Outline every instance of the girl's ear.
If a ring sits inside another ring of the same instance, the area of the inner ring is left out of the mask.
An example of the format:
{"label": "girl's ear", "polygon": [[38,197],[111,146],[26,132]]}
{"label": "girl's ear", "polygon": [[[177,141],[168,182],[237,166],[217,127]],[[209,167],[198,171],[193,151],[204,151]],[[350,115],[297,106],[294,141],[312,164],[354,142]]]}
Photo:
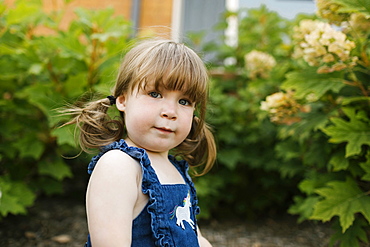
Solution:
{"label": "girl's ear", "polygon": [[122,96],[117,97],[116,102],[116,106],[118,110],[124,112],[126,107],[126,96],[124,95],[120,95]]}

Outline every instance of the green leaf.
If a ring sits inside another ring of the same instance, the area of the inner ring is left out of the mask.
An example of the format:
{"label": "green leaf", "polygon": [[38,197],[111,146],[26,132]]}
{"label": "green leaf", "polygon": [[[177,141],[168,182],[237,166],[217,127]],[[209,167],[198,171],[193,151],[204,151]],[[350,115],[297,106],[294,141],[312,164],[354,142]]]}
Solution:
{"label": "green leaf", "polygon": [[9,177],[0,177],[0,213],[3,217],[10,213],[13,214],[26,214],[26,207],[31,206],[35,199],[35,195],[23,182],[10,180]]}
{"label": "green leaf", "polygon": [[64,162],[61,158],[57,158],[53,160],[43,160],[38,163],[38,169],[40,174],[45,175],[49,175],[54,178],[60,181],[65,178],[68,177],[72,177],[72,173],[69,167]]}
{"label": "green leaf", "polygon": [[333,179],[330,175],[326,174],[322,174],[324,175],[318,175],[312,178],[307,178],[303,180],[299,183],[298,187],[300,190],[308,195],[314,194],[313,193],[317,190],[315,189],[320,188],[324,186],[327,182],[332,180]]}
{"label": "green leaf", "polygon": [[3,55],[11,55],[15,53],[15,51],[14,47],[9,46],[9,45],[2,43],[0,43],[0,54]]}
{"label": "green leaf", "polygon": [[322,128],[326,126],[329,120],[328,118],[328,114],[320,111],[312,111],[312,112],[301,114],[302,118],[301,121],[298,122],[288,126],[285,126],[279,130],[279,137],[281,138],[285,138],[289,136],[292,136],[302,141],[308,138],[312,137],[312,131],[315,131]]}
{"label": "green leaf", "polygon": [[370,197],[360,189],[354,180],[348,177],[345,182],[339,181],[334,181],[327,183],[327,187],[321,188],[316,190],[316,193],[324,197],[314,206],[314,210],[313,214],[310,218],[315,220],[328,221],[334,216],[338,216],[339,218],[343,233],[352,225],[355,219],[355,214],[360,213],[370,222]]}
{"label": "green leaf", "polygon": [[283,161],[287,161],[298,158],[301,154],[300,155],[299,145],[296,144],[298,143],[290,140],[286,140],[288,141],[281,141],[275,145],[275,150],[278,158],[279,156]]}
{"label": "green leaf", "polygon": [[313,209],[316,204],[319,200],[319,197],[315,196],[310,196],[306,198],[300,197],[301,196],[298,196],[294,197],[294,205],[293,205],[288,209],[288,213],[292,214],[296,214],[299,215],[298,222],[299,223],[303,222],[305,220],[309,219],[313,212]]}
{"label": "green leaf", "polygon": [[14,143],[13,142],[13,147],[14,147],[19,151],[20,155],[20,157],[24,158],[25,157],[31,157],[37,160],[40,158],[43,153],[45,149],[45,147],[44,143],[40,141],[34,133],[30,133],[21,138]]}
{"label": "green leaf", "polygon": [[309,140],[311,143],[308,145],[304,145],[305,151],[303,157],[303,164],[310,167],[316,167],[316,169],[321,168],[327,168],[328,162],[331,156],[328,152],[328,145],[327,140],[320,132],[320,135],[317,131],[315,134],[315,132],[311,134],[311,138]]}
{"label": "green leaf", "polygon": [[56,111],[57,108],[63,106],[64,101],[62,95],[56,92],[52,85],[34,84],[17,93],[17,97],[26,99],[33,105],[39,108],[45,115],[48,119],[48,123],[51,128],[62,119],[66,118],[57,116]]}
{"label": "green leaf", "polygon": [[[209,177],[209,179],[205,179],[197,178],[199,179],[194,179],[194,181],[196,185],[197,191],[197,195],[202,196],[200,197],[208,196],[210,197],[215,196],[217,195],[220,188],[222,188],[223,184],[223,180],[219,178],[221,177],[216,176],[212,176],[214,177]],[[215,186],[209,186],[210,183]]]}
{"label": "green leaf", "polygon": [[362,240],[364,243],[368,243],[367,234],[363,227],[365,227],[369,226],[368,225],[365,220],[361,219],[356,219],[353,224],[346,232],[342,233],[341,231],[337,231],[334,235],[332,235],[330,242],[330,246],[334,245],[336,241],[340,241],[340,247],[360,247],[359,242],[358,240]]}
{"label": "green leaf", "polygon": [[370,13],[370,2],[367,0],[332,0],[332,2],[336,3],[342,6],[343,7],[339,9],[338,12],[345,13],[350,13],[361,12],[369,15]]}
{"label": "green leaf", "polygon": [[331,73],[330,75],[324,74],[317,74],[315,70],[311,69],[307,69],[302,71],[296,71],[288,73],[286,77],[287,79],[281,86],[282,89],[287,90],[295,90],[295,97],[300,99],[304,98],[309,94],[314,94],[318,100],[320,98],[329,91],[338,92],[345,86],[344,81],[340,73]]}
{"label": "green leaf", "polygon": [[94,91],[95,91],[101,94],[102,95],[108,95],[112,94],[112,86],[110,84],[104,83],[101,83],[93,85],[93,87]]}
{"label": "green leaf", "polygon": [[69,76],[68,80],[64,83],[64,87],[66,92],[69,97],[77,97],[81,95],[86,92],[87,80],[87,73],[85,72],[83,72],[76,75],[73,75]]}
{"label": "green leaf", "polygon": [[28,73],[36,75],[38,75],[42,72],[43,68],[43,65],[39,63],[35,63],[37,64],[32,64],[29,69],[28,72]]}
{"label": "green leaf", "polygon": [[347,97],[342,100],[342,105],[347,105],[353,103],[361,102],[362,101],[369,101],[370,103],[370,97],[360,96],[356,97]]}
{"label": "green leaf", "polygon": [[38,179],[40,180],[34,181],[33,185],[41,190],[42,190],[42,192],[49,196],[51,195],[60,194],[63,192],[63,183],[52,178],[43,176]]}
{"label": "green leaf", "polygon": [[27,21],[32,17],[36,15],[33,14],[36,13],[40,10],[40,6],[37,6],[37,4],[21,2],[17,4],[15,9],[11,9],[8,14],[7,17],[7,24],[10,25],[19,23]]}
{"label": "green leaf", "polygon": [[54,136],[57,137],[57,142],[60,146],[65,144],[69,145],[73,147],[76,147],[76,142],[74,136],[74,134],[75,126],[69,125],[67,126],[66,126],[54,129],[51,133],[53,137]]}
{"label": "green leaf", "polygon": [[229,150],[220,150],[218,154],[218,159],[230,169],[232,170],[235,169],[236,166],[239,161],[243,159],[243,155],[239,152],[241,151],[236,149],[233,149]]}
{"label": "green leaf", "polygon": [[365,171],[365,175],[363,175],[361,179],[365,181],[370,181],[370,151],[368,151],[366,159],[366,162],[364,162],[360,163],[360,167]]}
{"label": "green leaf", "polygon": [[12,185],[11,193],[16,196],[22,201],[21,204],[26,207],[27,206],[31,206],[33,203],[35,198],[35,194],[30,190],[24,182],[13,182]]}
{"label": "green leaf", "polygon": [[335,124],[321,130],[330,137],[329,142],[334,143],[346,143],[346,152],[345,156],[346,158],[360,153],[362,145],[370,145],[370,124],[362,121],[357,116],[361,114],[359,113],[356,114],[356,110],[352,108],[343,108],[343,110],[349,118],[349,122],[341,118],[332,118],[331,122]]}
{"label": "green leaf", "polygon": [[344,151],[340,152],[338,152],[334,154],[331,158],[329,162],[329,164],[333,166],[333,171],[338,172],[336,171],[346,170],[349,166],[349,160],[344,157],[345,155]]}
{"label": "green leaf", "polygon": [[85,45],[78,39],[79,38],[74,36],[69,33],[61,37],[58,37],[55,41],[60,50],[60,56],[64,58],[74,58],[78,60],[86,60],[87,56],[86,45]]}

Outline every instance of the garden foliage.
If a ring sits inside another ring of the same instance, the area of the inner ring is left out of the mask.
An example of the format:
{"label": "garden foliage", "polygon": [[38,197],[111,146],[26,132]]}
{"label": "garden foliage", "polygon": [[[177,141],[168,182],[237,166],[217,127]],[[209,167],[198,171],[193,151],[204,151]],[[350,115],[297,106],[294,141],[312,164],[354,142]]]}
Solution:
{"label": "garden foliage", "polygon": [[73,135],[73,128],[57,128],[65,119],[57,114],[57,109],[75,101],[86,92],[99,92],[108,95],[115,78],[115,70],[118,66],[122,53],[129,42],[131,33],[131,24],[120,17],[113,17],[114,9],[94,11],[79,9],[74,10],[77,17],[65,31],[60,28],[60,21],[63,15],[63,11],[47,13],[43,12],[41,1],[17,1],[13,8],[0,1],[0,114],[1,118],[0,127],[1,134],[0,139],[0,215],[26,213],[26,207],[32,205],[37,195],[44,194],[49,195],[62,192],[62,180],[72,176],[71,165],[87,164],[82,155],[79,159],[62,158],[76,156],[78,152]]}
{"label": "garden foliage", "polygon": [[[263,6],[258,9],[242,10],[238,13],[226,13],[226,16],[237,15],[239,19],[239,38],[237,47],[208,43],[204,51],[217,55],[209,65],[212,78],[208,120],[213,128],[218,147],[217,164],[207,176],[193,178],[196,184],[202,210],[202,217],[233,217],[256,218],[262,215],[274,215],[285,211],[298,216],[299,221],[330,221],[336,231],[330,244],[339,243],[344,247],[367,243],[370,229],[370,102],[369,98],[370,76],[369,44],[370,26],[370,7],[368,1],[352,0],[317,1],[318,16],[299,16],[293,21],[286,20]],[[131,41],[131,24],[120,17],[114,17],[112,9],[93,11],[75,9],[77,18],[64,31],[59,27],[63,12],[44,13],[39,2],[19,0],[12,8],[0,3],[0,133],[0,215],[25,213],[38,195],[60,193],[64,179],[72,176],[71,167],[77,165],[87,165],[89,158],[82,155],[75,159],[65,159],[78,153],[71,127],[56,128],[67,119],[56,114],[56,109],[76,100],[85,93],[109,95],[121,57]],[[219,28],[223,29],[227,22],[221,22]]]}
{"label": "garden foliage", "polygon": [[[306,220],[331,222],[336,231],[331,240],[330,245],[338,243],[342,246],[358,246],[362,243],[368,243],[370,220],[370,72],[369,48],[370,22],[370,1],[334,0],[330,1],[317,1],[318,16],[299,16],[293,21],[285,20],[264,8],[239,11],[239,39],[237,47],[217,47],[220,56],[219,65],[225,58],[235,57],[235,64],[223,66],[223,74],[214,73],[211,102],[213,112],[208,116],[216,132],[219,147],[218,170],[209,179],[223,181],[216,183],[223,195],[218,199],[235,213],[241,212],[245,214],[250,210],[254,213],[273,209],[280,205],[290,205],[287,212],[299,216],[299,223]],[[288,201],[292,195],[293,202]]]}

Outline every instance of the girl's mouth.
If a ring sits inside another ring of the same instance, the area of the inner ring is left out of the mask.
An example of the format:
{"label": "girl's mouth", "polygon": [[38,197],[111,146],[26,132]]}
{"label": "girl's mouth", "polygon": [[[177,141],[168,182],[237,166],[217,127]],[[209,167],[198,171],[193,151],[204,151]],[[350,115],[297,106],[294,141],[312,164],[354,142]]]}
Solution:
{"label": "girl's mouth", "polygon": [[172,133],[173,131],[171,129],[163,127],[154,127],[161,132],[166,133]]}

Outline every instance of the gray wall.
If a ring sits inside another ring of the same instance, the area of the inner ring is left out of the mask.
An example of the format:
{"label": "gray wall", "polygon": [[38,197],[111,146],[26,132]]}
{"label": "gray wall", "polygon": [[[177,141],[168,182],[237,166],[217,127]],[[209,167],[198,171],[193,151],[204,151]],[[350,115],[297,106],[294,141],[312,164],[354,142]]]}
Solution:
{"label": "gray wall", "polygon": [[186,33],[190,31],[193,32],[206,30],[207,32],[206,41],[213,40],[220,37],[220,33],[217,33],[213,30],[214,26],[220,22],[222,18],[222,15],[225,11],[225,0],[184,0],[184,10],[182,24],[183,36],[186,36]]}
{"label": "gray wall", "polygon": [[311,14],[315,13],[316,9],[315,2],[312,0],[239,0],[239,8],[257,8],[263,4],[270,10],[278,12],[280,16],[285,18],[292,19],[299,13],[304,13]]}
{"label": "gray wall", "polygon": [[[186,32],[194,32],[205,31],[206,35],[203,40],[204,43],[211,41],[213,41],[217,43],[221,42],[220,38],[223,33],[219,31],[215,31],[214,28],[222,19],[222,15],[226,10],[225,4],[225,0],[184,0],[183,12],[182,21],[182,33],[183,41],[186,42],[187,40]],[[214,55],[210,54],[204,58],[206,61],[212,60],[213,56]]]}

